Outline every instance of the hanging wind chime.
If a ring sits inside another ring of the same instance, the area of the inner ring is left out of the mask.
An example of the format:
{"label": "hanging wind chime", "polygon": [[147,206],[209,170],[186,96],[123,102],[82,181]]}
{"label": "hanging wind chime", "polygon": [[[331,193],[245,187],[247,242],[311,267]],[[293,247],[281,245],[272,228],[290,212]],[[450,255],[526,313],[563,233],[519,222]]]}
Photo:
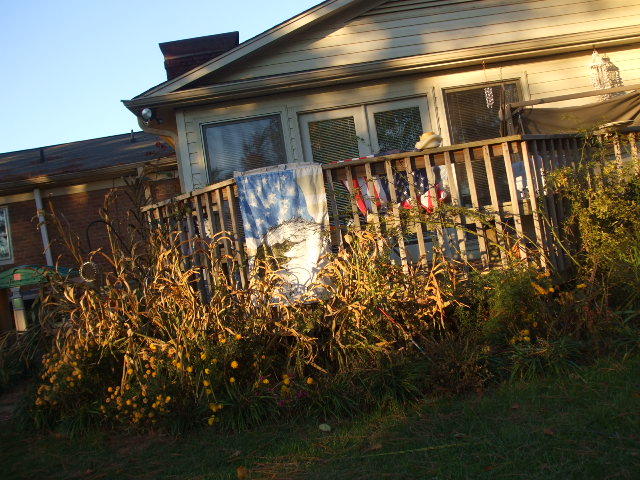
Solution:
{"label": "hanging wind chime", "polygon": [[[595,89],[599,90],[613,88],[623,86],[619,68],[611,62],[610,58],[605,54],[601,55],[594,49],[592,56],[592,62],[590,67],[591,73],[592,83]],[[619,95],[624,94],[624,92],[617,93],[611,93],[600,95],[601,100],[606,100]]]}
{"label": "hanging wind chime", "polygon": [[[491,109],[493,106],[495,102],[493,90],[493,87],[484,87],[484,92],[486,103],[487,109]],[[485,79],[485,83],[487,83],[487,79],[486,66],[484,60],[483,62],[483,70]]]}

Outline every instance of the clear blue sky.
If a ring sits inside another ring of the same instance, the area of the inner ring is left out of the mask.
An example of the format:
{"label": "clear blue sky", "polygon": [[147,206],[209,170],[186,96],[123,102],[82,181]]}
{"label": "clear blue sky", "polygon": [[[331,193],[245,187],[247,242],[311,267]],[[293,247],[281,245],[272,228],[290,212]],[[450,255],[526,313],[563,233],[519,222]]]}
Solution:
{"label": "clear blue sky", "polygon": [[243,41],[317,4],[321,0],[151,0],[0,0],[0,153],[122,133],[139,129],[135,118],[119,101],[130,98],[166,79],[161,52],[157,43],[238,30]]}

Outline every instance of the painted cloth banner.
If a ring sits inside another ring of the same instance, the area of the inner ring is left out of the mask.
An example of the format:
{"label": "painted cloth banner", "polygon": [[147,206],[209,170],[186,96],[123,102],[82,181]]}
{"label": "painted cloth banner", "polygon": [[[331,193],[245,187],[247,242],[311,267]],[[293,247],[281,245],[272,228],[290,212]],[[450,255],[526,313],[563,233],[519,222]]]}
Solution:
{"label": "painted cloth banner", "polygon": [[284,293],[290,298],[297,297],[306,292],[314,281],[322,259],[330,250],[328,227],[328,212],[322,168],[317,164],[290,164],[236,174],[246,244],[250,267],[255,266],[255,260],[265,260],[276,269],[280,270],[279,274],[287,287]]}

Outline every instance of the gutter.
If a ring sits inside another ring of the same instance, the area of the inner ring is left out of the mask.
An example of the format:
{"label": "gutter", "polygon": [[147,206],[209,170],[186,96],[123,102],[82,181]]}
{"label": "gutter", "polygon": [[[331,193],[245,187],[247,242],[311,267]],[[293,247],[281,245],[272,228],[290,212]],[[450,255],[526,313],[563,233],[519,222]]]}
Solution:
{"label": "gutter", "polygon": [[112,178],[119,178],[125,176],[136,176],[138,167],[147,165],[151,165],[153,169],[161,170],[164,167],[175,167],[176,163],[174,155],[151,161],[133,163],[102,168],[93,170],[60,174],[48,176],[33,177],[29,179],[5,182],[0,183],[0,196],[33,191],[35,189],[71,185],[80,182],[85,183]]}

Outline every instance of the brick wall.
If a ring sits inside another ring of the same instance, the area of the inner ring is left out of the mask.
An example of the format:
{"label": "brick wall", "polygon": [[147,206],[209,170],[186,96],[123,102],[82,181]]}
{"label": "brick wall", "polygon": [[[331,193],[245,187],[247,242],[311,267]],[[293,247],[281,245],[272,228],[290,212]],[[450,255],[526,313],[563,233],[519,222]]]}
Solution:
{"label": "brick wall", "polygon": [[[100,220],[100,210],[103,206],[106,195],[115,190],[116,200],[111,207],[112,219],[118,229],[133,221],[131,211],[134,207],[128,195],[121,189],[102,189],[57,196],[50,196],[43,192],[43,201],[46,212],[55,212],[65,230],[77,238],[80,246],[86,252],[101,247],[109,252],[107,228],[103,223],[92,223]],[[10,265],[0,265],[0,271],[19,265],[46,265],[41,235],[37,227],[36,209],[34,200],[8,204],[13,251],[14,263]],[[75,267],[76,263],[64,244],[56,226],[52,220],[48,218],[47,223],[54,261],[63,266]],[[164,179],[151,184],[150,189],[154,201],[159,201],[181,194],[178,179]]]}

